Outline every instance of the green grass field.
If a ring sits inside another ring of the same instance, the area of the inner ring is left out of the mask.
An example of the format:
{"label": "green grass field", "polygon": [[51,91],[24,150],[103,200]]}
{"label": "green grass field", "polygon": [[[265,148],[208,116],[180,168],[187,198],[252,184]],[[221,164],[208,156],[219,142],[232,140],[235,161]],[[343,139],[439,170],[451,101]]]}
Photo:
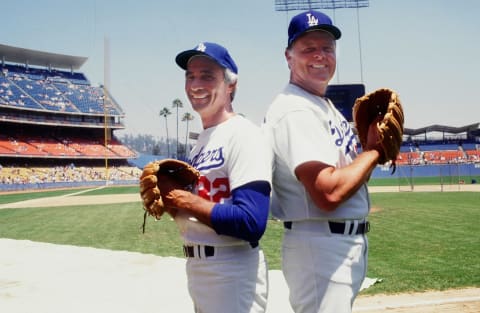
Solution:
{"label": "green grass field", "polygon": [[[372,226],[369,236],[369,266],[368,277],[381,278],[383,281],[367,289],[364,293],[391,293],[411,291],[436,290],[474,286],[480,287],[480,239],[477,222],[480,218],[480,193],[470,192],[403,192],[370,194],[374,211],[369,215]],[[42,208],[0,209],[0,238],[23,239],[44,242],[148,253],[164,256],[182,257],[181,241],[175,223],[167,217],[158,222],[148,218],[146,233],[142,234],[143,211],[139,203],[132,203],[86,206],[77,206]],[[280,269],[280,253],[283,228],[280,222],[270,220],[265,234],[261,242],[271,269]],[[0,204],[9,203],[37,197],[60,195],[73,192],[66,190],[48,192],[5,194],[0,197]],[[110,188],[85,192],[84,195],[103,194],[137,193],[139,188],[135,186]]]}

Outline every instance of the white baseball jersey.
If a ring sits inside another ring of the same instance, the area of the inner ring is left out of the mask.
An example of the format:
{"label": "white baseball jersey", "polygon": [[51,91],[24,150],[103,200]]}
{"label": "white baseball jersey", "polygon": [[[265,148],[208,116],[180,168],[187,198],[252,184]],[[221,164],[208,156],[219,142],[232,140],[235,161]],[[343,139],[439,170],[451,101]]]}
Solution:
{"label": "white baseball jersey", "polygon": [[350,198],[332,212],[321,210],[316,206],[301,183],[296,177],[294,172],[296,167],[304,162],[316,160],[340,168],[350,164],[357,154],[356,147],[357,142],[350,124],[329,100],[311,94],[293,84],[288,84],[282,93],[276,97],[266,114],[266,120],[263,126],[271,143],[275,155],[274,162],[272,208],[272,214],[277,218],[285,221],[294,221],[310,219],[360,219],[368,216],[369,206],[368,190],[365,184]]}
{"label": "white baseball jersey", "polygon": [[[218,125],[207,129],[200,133],[196,144],[190,154],[190,163],[201,172],[197,191],[198,195],[208,200],[219,203],[231,203],[231,190],[250,182],[259,180],[271,182],[271,168],[265,165],[270,164],[271,153],[266,140],[262,134],[259,127],[239,114]],[[211,228],[186,213],[179,212],[175,219],[186,244],[195,244],[219,246],[234,245],[244,245],[246,241],[226,235],[219,235]]]}

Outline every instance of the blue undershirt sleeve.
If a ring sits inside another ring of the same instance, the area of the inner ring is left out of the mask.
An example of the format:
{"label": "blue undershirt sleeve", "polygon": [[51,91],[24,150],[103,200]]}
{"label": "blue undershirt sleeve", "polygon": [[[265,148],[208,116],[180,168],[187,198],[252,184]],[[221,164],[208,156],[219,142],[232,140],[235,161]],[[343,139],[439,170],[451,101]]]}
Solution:
{"label": "blue undershirt sleeve", "polygon": [[226,235],[242,239],[251,242],[258,242],[265,231],[269,212],[270,195],[271,189],[270,184],[266,181],[254,181],[241,186],[232,191],[232,204],[222,204],[218,203],[213,207],[211,215],[211,220],[213,227],[217,234],[222,235]]}

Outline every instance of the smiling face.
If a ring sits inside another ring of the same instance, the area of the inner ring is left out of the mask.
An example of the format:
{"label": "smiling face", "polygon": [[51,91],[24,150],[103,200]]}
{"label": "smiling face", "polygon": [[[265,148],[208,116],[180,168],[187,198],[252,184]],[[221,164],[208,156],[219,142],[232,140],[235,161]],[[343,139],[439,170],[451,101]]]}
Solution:
{"label": "smiling face", "polygon": [[193,109],[200,114],[204,128],[207,128],[219,124],[233,114],[231,107],[231,96],[236,83],[228,84],[225,79],[225,69],[218,65],[215,61],[208,57],[199,55],[191,58],[188,63],[186,73],[185,90]]}
{"label": "smiling face", "polygon": [[324,96],[328,83],[334,75],[336,66],[336,42],[332,35],[323,31],[312,31],[306,33],[294,41],[292,45],[284,52],[291,72],[290,78],[290,82],[318,96]]}

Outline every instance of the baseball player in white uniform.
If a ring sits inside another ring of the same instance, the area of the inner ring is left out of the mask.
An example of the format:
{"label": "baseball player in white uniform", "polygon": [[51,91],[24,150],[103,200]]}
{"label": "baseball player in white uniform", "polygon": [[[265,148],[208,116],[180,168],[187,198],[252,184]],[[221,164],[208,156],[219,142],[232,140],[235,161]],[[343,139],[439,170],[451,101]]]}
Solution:
{"label": "baseball player in white uniform", "polygon": [[262,135],[260,128],[241,116],[234,113],[232,105],[236,88],[238,68],[228,52],[224,47],[214,43],[204,42],[192,49],[179,53],[176,58],[176,62],[186,73],[185,90],[194,110],[200,115],[204,128],[190,154],[189,163],[201,172],[196,195],[182,190],[173,190],[164,199],[165,205],[170,208],[169,213],[174,216],[184,241],[184,252],[187,259],[186,266],[189,292],[194,303],[195,312],[208,313],[228,312],[243,313],[265,312],[268,292],[268,272],[267,265],[263,252],[259,246],[259,241],[265,230],[267,222],[271,188],[271,159],[267,141]]}
{"label": "baseball player in white uniform", "polygon": [[285,229],[282,247],[282,268],[290,293],[289,299],[292,307],[296,313],[315,313],[320,312],[343,313],[351,312],[353,302],[366,275],[368,243],[365,235],[369,229],[367,218],[370,205],[366,183],[377,162],[379,154],[373,147],[378,134],[372,126],[369,131],[369,146],[364,153],[357,154],[357,141],[350,124],[328,99],[324,97],[329,80],[333,77],[336,65],[336,41],[341,35],[340,30],[334,26],[328,16],[318,11],[307,11],[293,17],[289,26],[289,39],[285,54],[290,71],[290,82],[274,100],[267,111],[263,127],[269,138],[274,154],[272,214],[284,222]]}

